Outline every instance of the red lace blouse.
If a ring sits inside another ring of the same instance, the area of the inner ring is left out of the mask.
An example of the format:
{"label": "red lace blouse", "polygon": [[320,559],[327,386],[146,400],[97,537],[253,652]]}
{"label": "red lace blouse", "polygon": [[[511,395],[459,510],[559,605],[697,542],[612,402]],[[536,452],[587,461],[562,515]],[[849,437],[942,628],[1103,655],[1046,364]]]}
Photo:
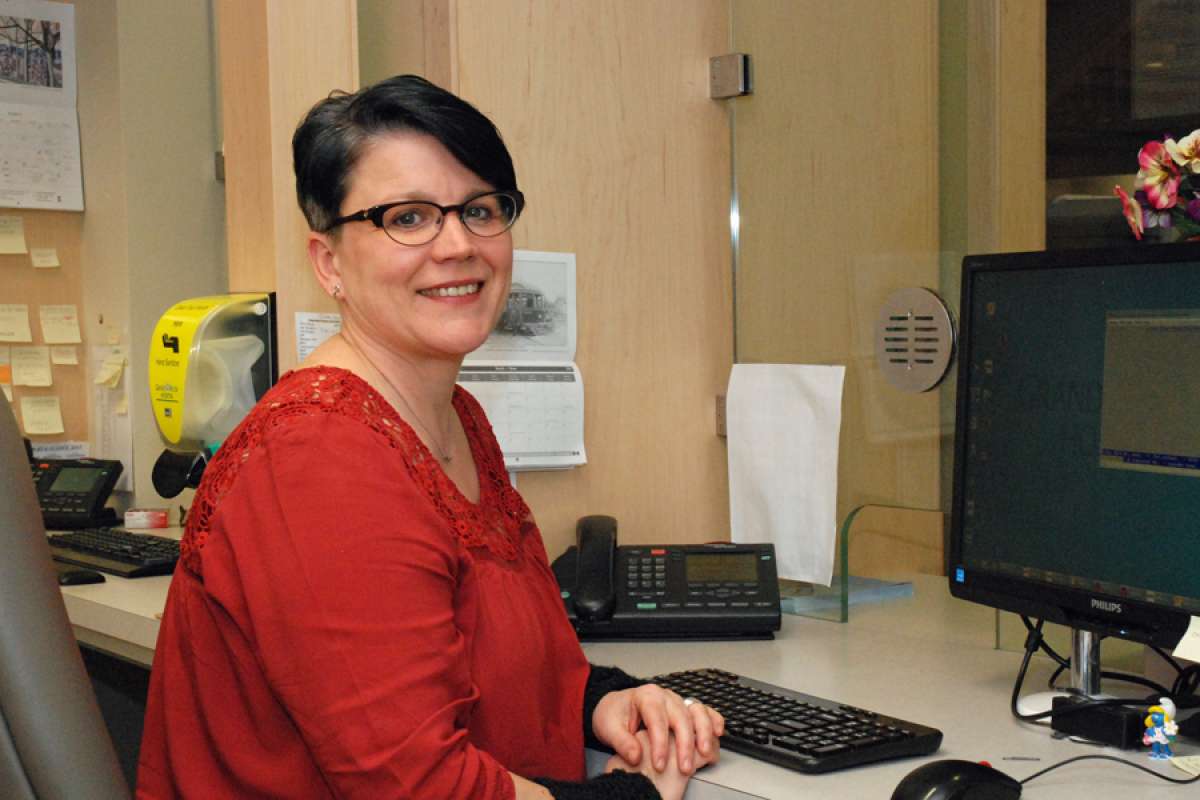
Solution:
{"label": "red lace blouse", "polygon": [[515,792],[507,772],[574,781],[583,779],[582,703],[589,667],[566,619],[537,526],[521,498],[508,483],[502,456],[481,408],[466,391],[457,388],[453,402],[470,442],[482,492],[477,505],[464,498],[411,429],[362,379],[342,369],[310,368],[286,374],[222,446],[194,499],[156,647],[139,768],[138,797],[298,797],[511,798]]}

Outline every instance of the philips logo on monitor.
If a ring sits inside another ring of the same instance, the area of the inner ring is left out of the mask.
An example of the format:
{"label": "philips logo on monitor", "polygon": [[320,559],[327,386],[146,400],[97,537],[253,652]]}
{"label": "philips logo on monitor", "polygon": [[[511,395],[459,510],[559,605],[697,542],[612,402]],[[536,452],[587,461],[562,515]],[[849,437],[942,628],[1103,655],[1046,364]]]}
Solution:
{"label": "philips logo on monitor", "polygon": [[1122,603],[1117,602],[1105,601],[1094,598],[1090,598],[1090,604],[1093,609],[1119,614],[1123,613]]}

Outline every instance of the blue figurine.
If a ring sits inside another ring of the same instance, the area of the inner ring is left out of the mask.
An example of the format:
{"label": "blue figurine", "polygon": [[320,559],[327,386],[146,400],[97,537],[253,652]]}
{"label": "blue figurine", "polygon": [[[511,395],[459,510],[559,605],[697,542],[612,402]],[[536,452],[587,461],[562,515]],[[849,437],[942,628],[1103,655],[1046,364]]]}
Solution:
{"label": "blue figurine", "polygon": [[1172,757],[1171,744],[1178,732],[1178,726],[1174,721],[1176,708],[1173,702],[1168,698],[1160,698],[1160,704],[1150,707],[1144,722],[1146,729],[1143,739],[1143,744],[1151,747],[1150,758],[1164,760]]}

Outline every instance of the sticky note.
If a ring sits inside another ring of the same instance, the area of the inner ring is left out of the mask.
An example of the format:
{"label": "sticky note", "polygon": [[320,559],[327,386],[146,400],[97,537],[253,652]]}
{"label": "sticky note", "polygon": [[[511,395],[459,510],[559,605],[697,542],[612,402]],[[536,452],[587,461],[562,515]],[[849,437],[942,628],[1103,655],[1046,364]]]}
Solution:
{"label": "sticky note", "polygon": [[61,266],[58,257],[56,248],[31,248],[29,252],[33,268],[57,268]]}
{"label": "sticky note", "polygon": [[115,389],[120,383],[126,363],[124,355],[120,353],[113,353],[106,356],[102,362],[94,380],[94,384],[107,386]]}
{"label": "sticky note", "polygon": [[74,346],[51,346],[50,351],[51,363],[55,365],[75,365],[79,364],[77,350]]}
{"label": "sticky note", "polygon": [[33,346],[16,346],[12,348],[11,353],[12,376],[14,385],[41,387],[52,385],[52,380],[49,353],[49,347],[41,345]]}
{"label": "sticky note", "polygon": [[8,401],[11,402],[13,397],[12,390],[12,379],[11,356],[10,348],[6,345],[0,347],[0,384]]}
{"label": "sticky note", "polygon": [[46,396],[30,396],[22,397],[20,403],[24,432],[29,435],[50,435],[64,433],[64,428],[59,399],[55,394]]}
{"label": "sticky note", "polygon": [[1192,616],[1188,627],[1180,641],[1176,646],[1173,652],[1174,657],[1195,661],[1200,661],[1200,617]]}
{"label": "sticky note", "polygon": [[23,217],[4,215],[0,217],[0,255],[9,254],[23,254],[27,252],[27,247],[24,234]]}
{"label": "sticky note", "polygon": [[28,306],[24,304],[0,304],[0,342],[32,342],[32,335],[29,320]]}
{"label": "sticky note", "polygon": [[40,305],[39,314],[43,336],[43,341],[48,344],[68,344],[81,343],[80,331],[77,308],[74,304],[63,304],[59,305]]}

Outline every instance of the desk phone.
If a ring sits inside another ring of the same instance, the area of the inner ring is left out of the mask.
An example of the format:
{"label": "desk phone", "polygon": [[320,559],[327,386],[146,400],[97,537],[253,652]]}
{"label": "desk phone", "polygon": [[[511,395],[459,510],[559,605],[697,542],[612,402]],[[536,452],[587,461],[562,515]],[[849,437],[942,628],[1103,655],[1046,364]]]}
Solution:
{"label": "desk phone", "polygon": [[567,550],[553,565],[568,616],[581,639],[645,638],[668,639],[772,638],[782,622],[774,548],[771,544],[616,545],[616,520],[606,516],[582,517],[577,526],[578,545]]}
{"label": "desk phone", "polygon": [[80,459],[33,459],[31,463],[32,475],[46,528],[62,530],[111,525],[118,521],[114,510],[104,507],[123,469],[120,461],[84,458]]}

